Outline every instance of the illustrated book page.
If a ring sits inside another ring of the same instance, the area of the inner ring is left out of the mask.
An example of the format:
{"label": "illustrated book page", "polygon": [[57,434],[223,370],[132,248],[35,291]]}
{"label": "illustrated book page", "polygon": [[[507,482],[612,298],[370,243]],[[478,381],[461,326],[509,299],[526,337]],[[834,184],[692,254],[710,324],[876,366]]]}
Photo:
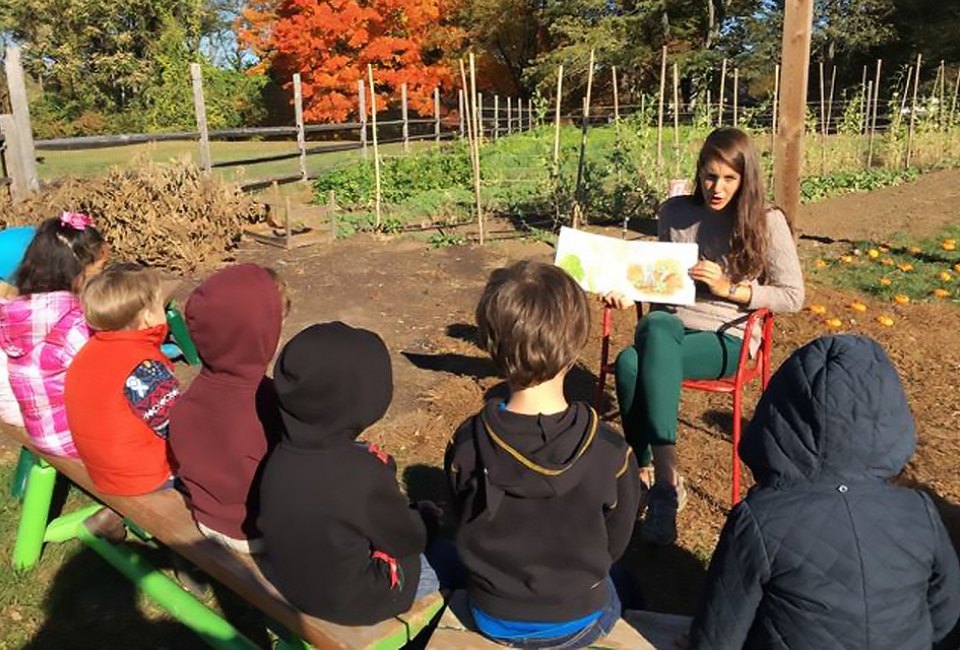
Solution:
{"label": "illustrated book page", "polygon": [[698,262],[698,245],[691,243],[674,243],[650,241],[627,241],[564,227],[561,230],[556,250],[555,264],[562,268],[586,291],[596,293],[619,292],[633,301],[681,305],[692,305],[695,301],[695,285],[687,271]]}

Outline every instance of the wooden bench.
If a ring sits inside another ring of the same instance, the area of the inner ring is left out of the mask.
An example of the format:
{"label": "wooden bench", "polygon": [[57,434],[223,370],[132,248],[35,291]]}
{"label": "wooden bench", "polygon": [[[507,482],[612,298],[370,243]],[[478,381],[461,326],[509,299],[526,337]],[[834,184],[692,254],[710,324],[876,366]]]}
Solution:
{"label": "wooden bench", "polygon": [[122,514],[133,532],[155,538],[264,613],[270,622],[269,627],[281,638],[281,647],[331,649],[394,649],[402,647],[426,627],[444,606],[440,594],[431,595],[414,604],[410,611],[376,625],[365,627],[342,626],[305,615],[284,599],[264,576],[256,562],[248,556],[234,552],[202,536],[197,529],[182,494],[172,489],[136,497],[119,497],[98,494],[80,460],[45,457],[32,449],[24,430],[4,425],[2,430],[23,446],[17,474],[27,474],[22,511],[13,558],[14,567],[28,570],[39,560],[44,543],[79,539],[125,575],[159,605],[202,637],[209,645],[219,648],[253,648],[257,647],[220,616],[197,600],[179,585],[151,566],[128,544],[113,544],[91,534],[83,524],[84,520],[103,506],[96,504],[48,521],[56,474],[61,474],[101,503]]}
{"label": "wooden bench", "polygon": [[[688,631],[691,621],[689,617],[643,611],[626,611],[610,633],[589,647],[599,650],[673,650],[677,639]],[[504,647],[486,639],[476,632],[469,609],[465,591],[457,591],[452,594],[448,601],[448,606],[431,636],[426,650],[492,650]]]}

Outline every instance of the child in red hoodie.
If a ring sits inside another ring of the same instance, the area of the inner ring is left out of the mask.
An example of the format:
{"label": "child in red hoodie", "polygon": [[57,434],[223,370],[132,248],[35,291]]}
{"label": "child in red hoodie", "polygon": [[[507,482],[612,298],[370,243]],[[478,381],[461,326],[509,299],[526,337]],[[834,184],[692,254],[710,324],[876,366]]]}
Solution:
{"label": "child in red hoodie", "polygon": [[192,292],[185,306],[185,320],[202,362],[202,369],[171,413],[169,442],[177,467],[177,474],[188,491],[195,521],[203,534],[239,552],[260,553],[262,542],[256,524],[261,462],[278,439],[281,426],[273,381],[264,374],[279,345],[282,322],[289,305],[283,286],[272,271],[254,264],[240,264],[217,271]]}
{"label": "child in red hoodie", "polygon": [[67,418],[78,453],[97,489],[106,494],[137,496],[172,484],[166,439],[169,413],[180,394],[179,384],[159,347],[167,335],[160,278],[157,271],[131,264],[119,264],[111,267],[88,283],[82,295],[83,310],[93,336],[77,355],[66,374],[65,395]]}

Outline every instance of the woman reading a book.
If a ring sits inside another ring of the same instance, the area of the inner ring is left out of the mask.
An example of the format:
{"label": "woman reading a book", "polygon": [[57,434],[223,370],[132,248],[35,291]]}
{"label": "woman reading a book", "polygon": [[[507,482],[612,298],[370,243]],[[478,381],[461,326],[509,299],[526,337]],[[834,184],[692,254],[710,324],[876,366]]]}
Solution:
{"label": "woman reading a book", "polygon": [[[641,535],[646,542],[667,545],[676,540],[676,514],[685,504],[687,494],[677,468],[675,447],[681,384],[684,379],[714,379],[731,376],[736,372],[742,345],[747,344],[754,355],[760,344],[760,332],[754,332],[751,341],[743,342],[745,323],[750,311],[764,307],[776,312],[797,312],[805,301],[803,280],[790,222],[783,212],[766,202],[761,171],[749,136],[735,128],[718,128],[707,137],[699,154],[693,195],[671,197],[659,207],[658,236],[661,242],[692,242],[699,245],[699,262],[688,271],[698,287],[695,305],[662,307],[643,317],[637,325],[634,344],[621,352],[615,363],[616,387],[625,436],[636,452],[641,469],[641,481],[646,489],[646,514]],[[634,305],[620,293],[603,294],[604,304],[624,310]]]}

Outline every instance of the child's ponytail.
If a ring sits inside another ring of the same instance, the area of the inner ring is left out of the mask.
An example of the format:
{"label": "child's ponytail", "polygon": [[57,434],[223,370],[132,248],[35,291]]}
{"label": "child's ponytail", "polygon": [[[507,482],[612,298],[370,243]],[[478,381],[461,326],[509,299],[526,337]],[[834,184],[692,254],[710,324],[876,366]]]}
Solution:
{"label": "child's ponytail", "polygon": [[77,291],[78,279],[82,277],[86,269],[104,256],[105,240],[93,225],[92,219],[85,214],[74,212],[63,212],[60,217],[47,220],[40,225],[15,274],[15,283],[20,295],[58,291]]}

